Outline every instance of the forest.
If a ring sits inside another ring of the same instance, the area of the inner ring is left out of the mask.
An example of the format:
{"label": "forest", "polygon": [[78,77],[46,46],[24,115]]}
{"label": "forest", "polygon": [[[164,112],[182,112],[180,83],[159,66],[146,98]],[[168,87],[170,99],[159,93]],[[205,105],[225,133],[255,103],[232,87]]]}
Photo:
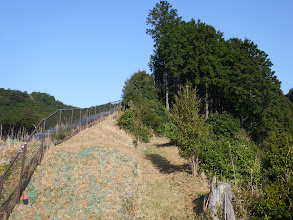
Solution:
{"label": "forest", "polygon": [[167,136],[179,148],[181,156],[189,160],[192,172],[195,176],[203,171],[210,177],[215,175],[222,180],[231,182],[234,186],[237,201],[235,206],[239,218],[245,216],[254,219],[293,219],[293,88],[285,96],[280,87],[281,83],[277,78],[272,68],[273,64],[268,55],[257,46],[252,40],[235,38],[224,39],[223,34],[212,26],[197,20],[184,21],[173,7],[166,1],[161,1],[148,13],[146,33],[154,40],[154,51],[150,58],[149,64],[152,74],[150,75],[143,71],[136,72],[126,81],[123,89],[122,104],[125,110],[118,120],[118,125],[133,134],[137,141],[149,142],[151,135]]}
{"label": "forest", "polygon": [[0,118],[1,132],[2,132],[1,136],[5,137],[7,135],[18,132],[20,129],[24,129],[30,133],[35,127],[41,120],[41,119],[46,117],[58,109],[71,108],[73,106],[66,105],[59,101],[58,101],[52,96],[46,93],[37,92],[33,92],[30,94],[16,90],[13,90],[0,88]]}

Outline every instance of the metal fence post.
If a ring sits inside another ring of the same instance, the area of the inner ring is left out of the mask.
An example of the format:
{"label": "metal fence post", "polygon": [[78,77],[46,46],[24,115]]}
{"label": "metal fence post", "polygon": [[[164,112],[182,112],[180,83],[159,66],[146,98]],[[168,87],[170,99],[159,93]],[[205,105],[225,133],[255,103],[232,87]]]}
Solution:
{"label": "metal fence post", "polygon": [[80,109],[80,129],[78,130],[81,130],[81,119],[82,113],[82,109]]}
{"label": "metal fence post", "polygon": [[0,187],[0,198],[1,200],[2,192],[3,184],[4,180],[4,175],[0,177],[1,178]]}
{"label": "metal fence post", "polygon": [[87,109],[86,114],[86,128],[88,128],[88,116],[89,112],[87,107],[86,111]]}
{"label": "metal fence post", "polygon": [[58,110],[60,111],[58,124],[57,133],[57,143],[56,143],[58,146],[59,142],[59,136],[61,121],[62,113],[62,109]]}
{"label": "metal fence post", "polygon": [[96,111],[96,105],[95,108],[95,116],[97,114]]}
{"label": "metal fence post", "polygon": [[16,203],[18,204],[20,200],[22,185],[23,173],[25,161],[26,154],[27,148],[27,143],[24,144],[23,155],[22,165],[21,167],[20,178],[19,183],[18,194]]}
{"label": "metal fence post", "polygon": [[74,109],[72,109],[71,119],[70,128],[70,137],[72,137],[72,131],[73,123],[73,119],[74,111],[73,113]]}
{"label": "metal fence post", "polygon": [[42,163],[41,162],[41,161],[43,154],[43,147],[45,135],[44,136],[46,124],[46,119],[42,119],[45,121],[43,121],[44,125],[43,123],[42,134],[42,139],[41,144],[40,155],[38,164]]}

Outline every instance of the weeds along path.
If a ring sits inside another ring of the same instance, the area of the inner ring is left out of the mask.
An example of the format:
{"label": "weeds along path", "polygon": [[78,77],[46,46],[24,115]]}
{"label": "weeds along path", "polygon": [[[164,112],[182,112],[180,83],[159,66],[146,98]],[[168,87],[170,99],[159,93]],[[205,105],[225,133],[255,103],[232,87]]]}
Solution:
{"label": "weeds along path", "polygon": [[10,219],[140,219],[189,219],[196,218],[195,211],[199,211],[201,196],[209,192],[206,178],[192,177],[188,172],[186,161],[179,157],[177,147],[168,145],[168,140],[164,138],[152,139],[150,143],[134,146],[132,137],[127,134],[116,125],[116,114],[107,117],[92,127],[84,130],[75,136],[59,145],[53,147],[46,153],[41,165],[37,169],[24,193],[29,199],[29,205],[18,204],[10,215]]}

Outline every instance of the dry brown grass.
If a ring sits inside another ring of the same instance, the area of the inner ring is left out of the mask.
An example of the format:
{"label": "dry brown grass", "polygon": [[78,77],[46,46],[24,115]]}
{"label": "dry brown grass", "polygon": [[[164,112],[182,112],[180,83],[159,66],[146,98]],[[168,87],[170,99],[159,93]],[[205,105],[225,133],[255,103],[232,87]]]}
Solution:
{"label": "dry brown grass", "polygon": [[[209,190],[208,181],[204,178],[190,176],[188,163],[179,156],[177,148],[168,144],[168,139],[162,138],[154,138],[148,144],[140,143],[134,146],[132,137],[118,127],[115,119],[118,115],[111,115],[92,127],[84,130],[61,144],[50,148],[44,158],[41,165],[37,168],[30,185],[23,194],[29,195],[33,187],[38,194],[32,204],[32,198],[29,198],[29,205],[18,204],[9,218],[14,219],[53,219],[54,216],[58,219],[142,219],[196,219],[195,211],[201,209],[198,204],[202,195],[207,194]],[[107,192],[104,203],[112,207],[101,209],[99,213],[87,209],[92,208],[89,199],[82,197],[96,186],[91,185],[93,181],[91,174],[95,179],[96,185],[103,184],[103,189],[95,189]],[[82,158],[76,159],[78,154],[88,151],[88,155],[93,159]],[[94,153],[98,150],[99,155],[105,152],[108,158],[105,162]],[[71,186],[79,190],[74,191]],[[67,166],[71,169],[62,169]],[[87,216],[82,212],[87,211]],[[68,173],[72,174],[69,178]]]}

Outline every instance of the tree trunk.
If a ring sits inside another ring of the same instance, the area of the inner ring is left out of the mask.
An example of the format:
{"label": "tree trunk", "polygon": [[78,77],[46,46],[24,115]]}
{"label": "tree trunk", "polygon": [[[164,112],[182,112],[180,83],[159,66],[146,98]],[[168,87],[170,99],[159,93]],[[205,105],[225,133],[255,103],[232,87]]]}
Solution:
{"label": "tree trunk", "polygon": [[198,176],[198,164],[199,166],[198,162],[199,164],[198,159],[198,155],[195,159],[195,155],[193,154],[190,156],[190,160],[192,172],[193,176]]}
{"label": "tree trunk", "polygon": [[241,129],[244,128],[244,124],[243,126],[244,122],[248,119],[248,115],[245,119],[242,114],[241,116],[240,114],[240,121]]}
{"label": "tree trunk", "polygon": [[207,120],[209,115],[209,105],[208,100],[209,96],[208,98],[208,92],[206,91],[204,100],[205,104],[205,120]]}
{"label": "tree trunk", "polygon": [[169,107],[170,109],[169,104],[169,87],[167,70],[165,68],[163,76],[164,85],[165,95],[166,106],[166,108],[169,112]]}

